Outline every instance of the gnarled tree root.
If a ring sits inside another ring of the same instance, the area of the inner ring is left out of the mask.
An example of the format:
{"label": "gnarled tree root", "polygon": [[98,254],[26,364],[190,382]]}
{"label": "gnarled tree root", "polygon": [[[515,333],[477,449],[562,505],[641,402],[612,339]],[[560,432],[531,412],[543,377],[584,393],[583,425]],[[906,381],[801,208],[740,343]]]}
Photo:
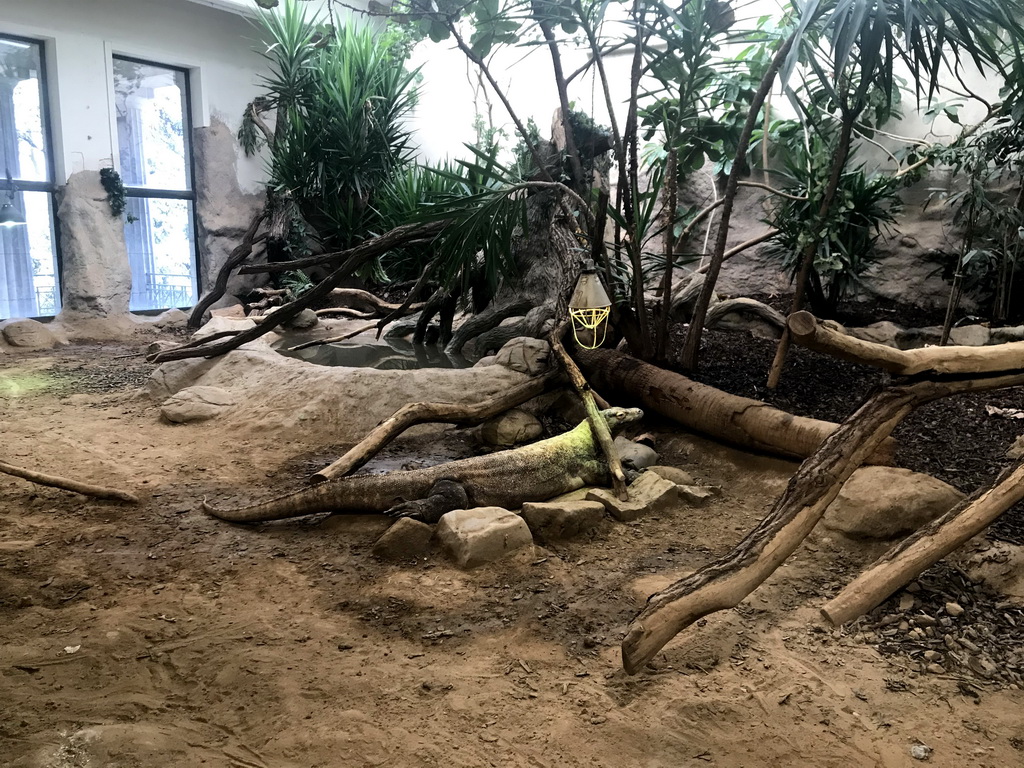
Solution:
{"label": "gnarled tree root", "polygon": [[130,493],[116,489],[94,485],[66,478],[41,473],[8,464],[0,461],[0,473],[8,474],[42,485],[58,488],[97,498],[123,501],[134,504],[139,503],[138,497]]}
{"label": "gnarled tree root", "polygon": [[490,399],[469,405],[425,402],[407,404],[375,428],[361,441],[331,465],[311,476],[311,481],[317,483],[324,482],[349,474],[362,466],[374,456],[386,445],[403,432],[413,426],[426,423],[445,423],[471,426],[479,424],[540,395],[552,387],[558,379],[557,375],[550,374],[543,377],[534,378]]}

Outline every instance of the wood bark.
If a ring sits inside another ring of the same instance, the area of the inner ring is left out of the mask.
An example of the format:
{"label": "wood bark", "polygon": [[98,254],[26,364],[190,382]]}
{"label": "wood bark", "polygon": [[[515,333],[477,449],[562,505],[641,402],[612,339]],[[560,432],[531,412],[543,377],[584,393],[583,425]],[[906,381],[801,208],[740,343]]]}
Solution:
{"label": "wood bark", "polygon": [[561,339],[567,328],[567,323],[562,323],[553,330],[549,337],[553,352],[559,360],[584,405],[593,436],[607,462],[612,480],[614,492],[620,500],[627,501],[629,497],[621,461],[615,448],[607,422],[601,414],[592,389],[576,363],[567,353]]}
{"label": "wood bark", "polygon": [[[662,415],[698,432],[743,448],[786,458],[803,459],[813,454],[837,427],[835,423],[792,415],[759,401],[733,395],[619,353],[606,350],[580,350],[576,357],[590,381],[603,391],[619,393]],[[886,464],[891,462],[894,444],[887,440],[869,459],[869,463]]]}
{"label": "wood bark", "polygon": [[984,347],[957,346],[933,347],[911,350],[899,350],[880,344],[855,338],[827,326],[809,312],[801,311],[789,316],[787,323],[794,341],[810,349],[855,363],[877,367],[899,376],[936,375],[979,375],[1024,370],[1024,342],[1014,342]]}
{"label": "wood bark", "polygon": [[888,388],[874,395],[831,435],[814,454],[801,465],[783,494],[766,517],[727,555],[650,597],[646,606],[631,623],[622,645],[623,666],[628,673],[638,672],[675,635],[705,615],[737,605],[781,565],[814,527],[849,477],[908,413],[921,404],[943,397],[964,392],[994,389],[1024,384],[1024,375],[945,382],[922,381]]}
{"label": "wood bark", "polygon": [[11,475],[39,484],[62,489],[97,498],[123,501],[129,503],[135,504],[139,503],[139,498],[133,494],[121,490],[87,483],[62,477],[45,474],[15,466],[4,462],[0,462],[0,473]]}
{"label": "wood bark", "polygon": [[407,404],[377,426],[361,441],[332,464],[312,475],[311,482],[318,483],[348,475],[364,465],[385,446],[406,430],[415,425],[427,423],[444,423],[471,426],[481,423],[538,396],[552,387],[559,377],[555,374],[532,379],[490,399],[469,405],[445,403],[425,402]]}
{"label": "wood bark", "polygon": [[214,287],[197,302],[190,315],[187,324],[189,328],[198,328],[202,323],[202,319],[208,309],[224,295],[232,271],[240,266],[251,254],[254,247],[258,241],[256,233],[266,217],[266,212],[262,209],[252,220],[241,242],[231,253],[218,273]]}
{"label": "wood bark", "polygon": [[995,480],[955,506],[947,513],[913,534],[888,552],[846,587],[822,608],[821,613],[832,625],[839,626],[853,620],[869,611],[931,566],[983,531],[1008,509],[1024,498],[1024,457]]}

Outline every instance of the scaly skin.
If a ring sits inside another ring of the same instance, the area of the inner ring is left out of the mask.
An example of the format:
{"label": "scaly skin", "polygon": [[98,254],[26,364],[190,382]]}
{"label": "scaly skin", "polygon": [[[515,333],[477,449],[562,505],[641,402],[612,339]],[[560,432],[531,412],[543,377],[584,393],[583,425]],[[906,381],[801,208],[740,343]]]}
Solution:
{"label": "scaly skin", "polygon": [[[324,512],[349,513],[387,513],[435,522],[446,510],[440,492],[430,495],[439,481],[453,481],[464,488],[470,507],[493,506],[515,509],[527,502],[540,501],[590,485],[607,484],[609,478],[606,464],[592,436],[588,422],[584,421],[571,431],[527,446],[447,463],[425,469],[341,478],[250,506],[221,510],[203,503],[203,509],[212,516],[232,522],[259,522],[284,519]],[[639,420],[643,414],[639,409],[612,408],[602,412],[612,431]]]}

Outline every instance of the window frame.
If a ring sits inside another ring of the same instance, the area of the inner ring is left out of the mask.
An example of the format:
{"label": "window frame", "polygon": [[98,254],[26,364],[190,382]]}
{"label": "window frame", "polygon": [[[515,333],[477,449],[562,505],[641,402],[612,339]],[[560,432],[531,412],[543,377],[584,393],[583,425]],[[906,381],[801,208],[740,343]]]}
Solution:
{"label": "window frame", "polygon": [[[63,305],[63,267],[57,194],[59,190],[56,180],[56,165],[50,81],[49,57],[47,47],[48,40],[10,33],[0,30],[0,39],[35,46],[39,53],[40,97],[40,108],[46,166],[47,181],[20,180],[16,177],[9,185],[5,174],[0,174],[0,196],[5,198],[12,189],[22,192],[41,192],[50,195],[50,216],[56,288],[60,310]],[[53,319],[56,315],[38,315],[30,319]]]}
{"label": "window frame", "polygon": [[[187,190],[165,189],[125,184],[125,193],[128,198],[179,200],[191,202],[192,252],[192,267],[196,284],[196,301],[202,294],[204,289],[200,261],[201,257],[198,235],[199,230],[198,199],[195,187],[196,169],[194,145],[194,129],[192,91],[192,69],[111,51],[110,65],[112,73],[114,61],[121,61],[159,68],[182,74],[184,83],[183,96],[183,119],[187,124],[187,134],[185,140],[185,149],[187,154],[186,173]],[[145,315],[150,314],[158,314],[172,307],[158,309],[132,310],[133,314]],[[115,131],[113,149],[120,174],[120,149]],[[112,79],[110,87],[112,93],[115,86]]]}

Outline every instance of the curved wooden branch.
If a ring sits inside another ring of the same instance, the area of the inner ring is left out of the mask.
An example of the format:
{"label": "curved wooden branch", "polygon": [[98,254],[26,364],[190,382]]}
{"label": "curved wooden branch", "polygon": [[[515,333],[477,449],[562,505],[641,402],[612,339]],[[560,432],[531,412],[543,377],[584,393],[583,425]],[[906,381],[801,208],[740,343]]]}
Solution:
{"label": "curved wooden branch", "polygon": [[787,322],[794,341],[807,348],[849,361],[880,368],[896,375],[913,376],[923,374],[946,375],[971,375],[1014,372],[1024,370],[1024,342],[1015,342],[985,347],[958,346],[932,347],[910,350],[899,350],[880,344],[859,339],[828,327],[809,312],[802,311],[791,314]]}
{"label": "curved wooden branch", "polygon": [[767,516],[727,555],[650,597],[647,605],[630,624],[622,646],[623,666],[629,674],[637,672],[676,634],[708,614],[736,606],[784,562],[813,528],[848,478],[904,417],[919,405],[948,395],[1024,384],[1024,375],[960,381],[940,382],[924,381],[888,388],[874,395],[828,438],[817,452],[803,463]]}
{"label": "curved wooden branch", "polygon": [[538,396],[549,389],[560,378],[556,373],[534,378],[488,400],[468,405],[460,404],[425,402],[407,404],[377,426],[361,441],[331,465],[311,476],[311,481],[316,484],[349,474],[361,467],[385,446],[403,432],[413,426],[426,423],[444,423],[468,426],[476,425]]}
{"label": "curved wooden branch", "polygon": [[853,620],[869,611],[932,565],[984,530],[1013,505],[1024,499],[1024,456],[1014,466],[1000,473],[999,477],[961,502],[944,515],[917,531],[887,553],[847,586],[821,609],[822,616],[836,627]]}
{"label": "curved wooden branch", "polygon": [[134,504],[139,503],[139,498],[133,494],[116,489],[86,483],[57,476],[49,475],[29,470],[2,462],[0,462],[0,473],[11,475],[42,485],[59,488],[96,498],[116,500]]}
{"label": "curved wooden branch", "polygon": [[219,271],[213,288],[197,302],[190,315],[187,325],[191,328],[198,328],[202,323],[202,318],[207,310],[224,295],[231,272],[242,264],[251,254],[254,246],[266,236],[255,237],[257,232],[267,215],[265,210],[261,210],[252,220],[241,242],[232,252]]}

